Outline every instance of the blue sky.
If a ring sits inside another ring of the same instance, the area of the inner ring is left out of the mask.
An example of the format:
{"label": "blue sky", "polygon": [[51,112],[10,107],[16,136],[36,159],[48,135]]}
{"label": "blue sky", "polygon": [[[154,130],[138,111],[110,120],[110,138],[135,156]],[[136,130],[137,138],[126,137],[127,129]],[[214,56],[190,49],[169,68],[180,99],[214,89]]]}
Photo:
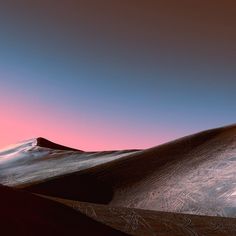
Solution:
{"label": "blue sky", "polygon": [[[168,4],[151,1],[139,1],[134,6],[134,1],[116,1],[112,4],[107,1],[74,1],[50,2],[42,1],[34,3],[25,1],[21,3],[5,4],[1,3],[0,74],[0,98],[5,107],[24,107],[24,116],[15,108],[14,117],[3,111],[3,119],[15,124],[14,128],[22,131],[15,135],[2,136],[0,146],[32,136],[45,136],[50,139],[80,148],[92,149],[142,148],[151,146],[201,130],[234,123],[236,112],[234,101],[236,100],[235,59],[235,18],[230,4],[222,6],[219,1],[214,6],[210,3],[203,5],[182,1],[177,7],[174,1]],[[47,127],[47,131],[35,128],[40,121]],[[31,117],[31,121],[24,122],[23,116]],[[61,133],[61,125],[67,132]],[[54,129],[50,130],[52,121]],[[34,127],[30,133],[29,126]],[[37,116],[34,122],[34,112]]]}

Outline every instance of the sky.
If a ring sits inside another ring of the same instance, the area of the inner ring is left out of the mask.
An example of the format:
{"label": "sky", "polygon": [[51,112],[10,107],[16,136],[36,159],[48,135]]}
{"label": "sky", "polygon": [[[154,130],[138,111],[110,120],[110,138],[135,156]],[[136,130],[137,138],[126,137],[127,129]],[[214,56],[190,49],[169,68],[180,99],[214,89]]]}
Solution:
{"label": "sky", "polygon": [[115,0],[76,0],[34,0],[10,0],[0,2],[0,148],[16,142],[40,136],[65,145],[85,150],[98,150],[148,148],[198,131],[235,123],[236,119],[236,65],[236,26],[235,1],[224,0],[187,1]]}

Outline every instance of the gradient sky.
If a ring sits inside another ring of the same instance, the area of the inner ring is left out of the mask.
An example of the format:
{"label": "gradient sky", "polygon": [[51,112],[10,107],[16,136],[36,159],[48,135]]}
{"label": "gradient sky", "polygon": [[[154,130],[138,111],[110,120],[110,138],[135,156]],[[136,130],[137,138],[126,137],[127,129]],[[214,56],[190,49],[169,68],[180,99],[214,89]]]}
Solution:
{"label": "gradient sky", "polygon": [[56,142],[86,150],[98,150],[136,148],[147,148],[201,130],[234,123],[236,116],[236,26],[235,1],[222,0],[196,1],[100,0],[89,0],[79,1],[63,0],[17,1],[10,0],[0,2],[0,147],[25,139],[42,136]]}

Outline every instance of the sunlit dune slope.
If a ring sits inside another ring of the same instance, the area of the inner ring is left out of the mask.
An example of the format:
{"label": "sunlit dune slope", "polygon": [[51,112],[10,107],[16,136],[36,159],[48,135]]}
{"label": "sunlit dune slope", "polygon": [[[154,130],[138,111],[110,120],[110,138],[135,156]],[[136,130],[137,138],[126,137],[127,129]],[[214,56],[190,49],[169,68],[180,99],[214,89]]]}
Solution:
{"label": "sunlit dune slope", "polygon": [[31,184],[48,180],[49,179],[80,171],[103,163],[118,159],[137,151],[134,150],[116,151],[94,152],[85,152],[53,143],[43,138],[36,138],[13,145],[10,146],[5,149],[0,150],[0,183],[9,186],[17,186]]}

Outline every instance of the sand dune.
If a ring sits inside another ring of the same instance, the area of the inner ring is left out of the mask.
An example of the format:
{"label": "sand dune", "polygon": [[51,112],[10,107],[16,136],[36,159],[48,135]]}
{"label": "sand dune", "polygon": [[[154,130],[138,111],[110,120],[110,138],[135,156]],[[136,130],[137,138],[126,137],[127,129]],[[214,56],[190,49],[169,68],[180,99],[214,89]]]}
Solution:
{"label": "sand dune", "polygon": [[0,186],[0,194],[1,198],[0,205],[1,212],[0,217],[1,235],[40,235],[38,236],[47,235],[98,235],[102,236],[107,235],[114,235],[121,236],[126,234],[99,223],[95,221],[83,214],[75,211],[74,210],[55,202],[31,194],[26,192],[11,189],[11,188]]}
{"label": "sand dune", "polygon": [[188,236],[197,235],[210,235],[221,236],[236,235],[236,229],[234,226],[236,223],[236,218],[229,218],[193,215],[146,210],[131,208],[119,207],[115,207],[104,205],[74,201],[58,198],[54,198],[40,195],[62,204],[68,206],[77,211],[85,214],[95,220],[105,224],[130,235],[139,236],[148,235],[152,236],[157,235],[173,236],[182,235]]}
{"label": "sand dune", "polygon": [[10,146],[6,149],[0,150],[0,183],[9,186],[18,186],[30,184],[36,184],[34,183],[45,181],[52,178],[59,177],[76,172],[107,162],[118,159],[137,151],[135,150],[114,151],[96,152],[85,152],[53,143],[43,138],[37,138],[22,142],[18,144]]}
{"label": "sand dune", "polygon": [[[214,216],[225,216],[236,217],[236,207],[236,177],[235,173],[236,165],[236,125],[222,128],[206,131],[177,140],[160,146],[130,154],[120,159],[115,160],[93,168],[88,168],[73,175],[69,175],[28,187],[29,190],[45,194],[70,198],[67,194],[71,192],[71,186],[77,186],[80,192],[87,189],[79,180],[83,182],[95,183],[103,189],[110,189],[99,194],[99,201],[94,200],[91,202],[101,202],[116,206],[122,206],[164,211]],[[96,195],[97,189],[92,187],[87,194],[91,196]],[[62,192],[58,186],[65,186],[66,182],[71,183]],[[83,200],[79,195],[72,199]]]}
{"label": "sand dune", "polygon": [[[236,235],[235,229],[231,226],[235,223],[236,209],[236,125],[209,130],[185,137],[159,146],[144,150],[130,150],[98,152],[87,152],[59,145],[42,138],[38,138],[23,142],[0,151],[0,183],[37,194],[42,194],[48,197],[56,197],[58,201],[69,207],[77,205],[76,210],[116,229],[132,235]],[[90,214],[87,209],[95,209],[96,217]],[[143,224],[144,229],[137,230],[133,229]],[[139,221],[138,225],[132,222]]]}

